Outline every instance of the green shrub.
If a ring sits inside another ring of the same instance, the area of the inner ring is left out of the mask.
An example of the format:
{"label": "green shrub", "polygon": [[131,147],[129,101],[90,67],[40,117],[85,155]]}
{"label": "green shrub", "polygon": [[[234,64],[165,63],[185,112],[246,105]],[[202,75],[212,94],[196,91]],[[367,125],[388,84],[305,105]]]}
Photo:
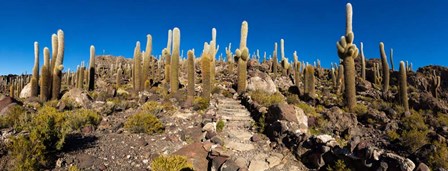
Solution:
{"label": "green shrub", "polygon": [[299,95],[293,94],[289,94],[286,96],[286,100],[288,104],[298,104],[300,101],[299,97],[297,96]]}
{"label": "green shrub", "polygon": [[143,111],[156,115],[161,112],[163,111],[163,106],[157,102],[155,101],[148,101],[150,102],[146,102],[142,107]]}
{"label": "green shrub", "polygon": [[316,117],[320,115],[317,113],[315,108],[305,103],[299,103],[295,105],[297,106],[295,107],[298,107],[302,109],[307,116],[312,116]]}
{"label": "green shrub", "polygon": [[213,94],[220,94],[222,91],[220,87],[216,86],[214,86],[211,92]]}
{"label": "green shrub", "polygon": [[232,92],[231,94],[229,90],[222,90],[222,93],[224,97],[230,98],[234,97],[233,96]]}
{"label": "green shrub", "polygon": [[72,130],[78,130],[84,127],[89,126],[97,126],[101,121],[101,116],[96,112],[92,110],[86,109],[79,109],[81,110],[76,110],[71,112],[67,112],[66,115],[67,115],[67,119],[66,119]]}
{"label": "green shrub", "polygon": [[337,162],[333,165],[335,166],[332,166],[328,165],[327,168],[328,171],[350,171],[349,167],[348,169],[344,161],[342,160],[337,160]]}
{"label": "green shrub", "polygon": [[402,125],[404,130],[408,130],[415,129],[423,131],[428,130],[428,128],[424,121],[424,120],[423,116],[419,113],[413,110],[411,110],[411,115],[406,117],[403,117],[401,120]]}
{"label": "green shrub", "polygon": [[151,165],[152,170],[155,171],[178,171],[182,170],[185,171],[189,170],[193,170],[193,165],[189,162],[185,156],[176,155],[172,155],[170,156],[160,156],[154,159]]}
{"label": "green shrub", "polygon": [[126,121],[123,127],[133,133],[144,133],[148,134],[161,133],[163,132],[164,128],[162,124],[157,117],[156,117],[152,114],[145,112],[139,112],[129,117]]}
{"label": "green shrub", "polygon": [[391,141],[393,141],[399,138],[400,138],[400,136],[397,132],[393,130],[390,130],[386,132],[387,135]]}
{"label": "green shrub", "polygon": [[16,105],[14,106],[12,106],[6,114],[1,116],[0,119],[0,128],[7,128],[11,127],[15,129],[18,132],[20,132],[23,128],[29,121],[30,119],[30,115],[28,115],[24,108],[20,106]]}
{"label": "green shrub", "polygon": [[410,129],[412,130],[407,130],[403,131],[401,135],[402,139],[401,144],[402,145],[407,148],[412,152],[414,152],[419,148],[424,145],[428,143],[427,136],[428,131],[426,130]]}
{"label": "green shrub", "polygon": [[357,103],[353,109],[353,112],[358,115],[363,115],[367,113],[368,111],[368,110],[367,106],[363,105],[365,104],[359,103],[358,104]]}
{"label": "green shrub", "polygon": [[216,128],[218,132],[221,132],[223,129],[225,125],[224,121],[223,120],[219,120],[217,123]]}
{"label": "green shrub", "polygon": [[446,144],[444,143],[436,142],[432,143],[435,145],[436,149],[436,150],[434,153],[430,154],[429,159],[428,161],[430,166],[433,168],[437,168],[441,167],[444,168],[448,168],[448,148]]}
{"label": "green shrub", "polygon": [[249,92],[249,94],[254,101],[263,106],[268,107],[272,106],[273,105],[278,104],[285,101],[284,97],[278,92],[277,92],[273,94],[269,94],[264,91],[260,90],[255,90],[257,91],[253,91]]}
{"label": "green shrub", "polygon": [[47,106],[56,108],[59,102],[58,100],[50,100],[52,101],[48,101],[44,103],[44,106]]}
{"label": "green shrub", "polygon": [[12,142],[8,147],[16,163],[16,170],[37,170],[41,166],[46,165],[47,161],[47,157],[51,152],[59,150],[63,147],[66,135],[70,129],[66,121],[64,113],[58,111],[54,108],[48,106],[44,106],[32,117],[30,122],[23,126],[24,130],[30,134],[25,134],[12,138]]}
{"label": "green shrub", "polygon": [[437,116],[437,122],[438,126],[442,127],[444,126],[448,126],[448,114],[446,114],[438,113]]}
{"label": "green shrub", "polygon": [[80,169],[75,165],[71,166],[69,166],[68,171],[80,171]]}
{"label": "green shrub", "polygon": [[197,111],[204,110],[208,108],[210,104],[208,100],[204,98],[200,97],[195,97],[193,104],[193,109]]}

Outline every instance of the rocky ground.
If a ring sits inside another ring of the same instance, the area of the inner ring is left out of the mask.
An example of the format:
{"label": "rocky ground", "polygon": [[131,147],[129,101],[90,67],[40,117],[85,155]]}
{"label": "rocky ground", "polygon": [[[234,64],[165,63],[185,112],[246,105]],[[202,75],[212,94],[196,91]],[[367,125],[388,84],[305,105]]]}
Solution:
{"label": "rocky ground", "polygon": [[[421,68],[416,72],[409,72],[408,76],[411,112],[405,112],[397,104],[397,71],[391,72],[391,91],[387,98],[381,96],[381,85],[376,85],[372,79],[357,80],[357,110],[352,113],[345,111],[342,94],[336,92],[331,79],[330,71],[325,69],[316,72],[316,85],[317,97],[311,99],[299,96],[292,76],[271,73],[270,62],[260,63],[249,60],[248,69],[248,92],[239,96],[234,89],[236,74],[228,71],[227,63],[217,62],[216,86],[209,107],[200,110],[193,107],[185,107],[185,86],[178,94],[167,95],[162,84],[157,84],[151,90],[138,93],[133,92],[129,78],[124,77],[123,87],[114,88],[115,80],[114,74],[108,73],[109,66],[119,60],[123,63],[129,63],[129,60],[109,56],[97,58],[99,69],[94,93],[69,87],[64,96],[79,104],[74,108],[86,108],[94,110],[101,115],[101,122],[96,126],[87,126],[69,135],[62,150],[54,152],[46,170],[67,170],[75,166],[81,170],[151,170],[151,162],[159,156],[176,154],[186,156],[193,165],[195,170],[247,170],[251,171],[276,170],[427,170],[447,170],[448,160],[447,143],[448,131],[447,82],[443,81],[437,99],[431,93],[430,76],[434,70],[444,79],[448,76],[448,68],[432,66]],[[144,104],[152,101],[157,102],[162,108],[154,114],[163,123],[164,132],[155,134],[133,133],[123,127],[128,118],[144,109]],[[30,98],[11,98],[3,95],[0,100],[1,115],[5,115],[15,103],[33,114],[42,104],[38,100]],[[2,145],[0,156],[2,170],[12,170],[14,161],[6,145]],[[9,138],[22,134],[9,127],[2,129],[2,144],[7,144]],[[61,111],[71,111],[72,106],[62,99],[55,106]],[[195,90],[202,92],[199,69]],[[185,75],[180,77],[181,84],[186,85]],[[367,68],[373,65],[374,61],[367,62]],[[412,126],[421,124],[418,129]],[[3,88],[2,93],[7,94]]]}

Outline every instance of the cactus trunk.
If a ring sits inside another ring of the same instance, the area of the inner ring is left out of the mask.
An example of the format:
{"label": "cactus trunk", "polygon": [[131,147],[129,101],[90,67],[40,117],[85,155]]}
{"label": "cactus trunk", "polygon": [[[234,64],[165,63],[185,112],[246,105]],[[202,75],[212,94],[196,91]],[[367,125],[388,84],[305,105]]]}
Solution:
{"label": "cactus trunk", "polygon": [[54,68],[52,77],[52,99],[55,100],[59,98],[59,96],[61,88],[62,73],[63,67],[62,62],[63,64],[64,52],[64,33],[62,30],[58,30],[57,39],[57,56],[55,60]]}
{"label": "cactus trunk", "polygon": [[51,78],[50,65],[50,53],[48,48],[46,46],[44,49],[44,64],[41,71],[40,95],[41,101],[45,102],[46,101],[50,98],[50,89],[51,85],[50,82]]}
{"label": "cactus trunk", "polygon": [[88,89],[89,91],[93,91],[95,86],[95,55],[95,48],[92,44],[90,47],[90,53],[89,70],[88,87]]}
{"label": "cactus trunk", "polygon": [[387,57],[386,54],[384,50],[384,43],[382,42],[381,41],[380,46],[381,60],[382,64],[383,80],[383,96],[386,96],[388,92],[389,88],[389,73],[390,75],[389,66],[387,61]]}
{"label": "cactus trunk", "polygon": [[400,69],[399,67],[400,75],[399,85],[400,98],[402,106],[405,108],[405,111],[409,111],[408,97],[407,88],[407,78],[405,64],[402,60],[400,63]]}
{"label": "cactus trunk", "polygon": [[187,56],[188,54],[187,65],[187,75],[188,79],[187,94],[187,101],[188,101],[192,102],[194,98],[194,91],[195,93],[194,86],[195,82],[195,77],[194,72],[195,74],[194,57],[194,51],[190,50],[189,49]]}
{"label": "cactus trunk", "polygon": [[34,42],[34,63],[33,72],[31,80],[31,97],[37,97],[39,93],[38,90],[39,90],[38,86],[39,74],[39,49],[38,42]]}
{"label": "cactus trunk", "polygon": [[180,45],[180,31],[178,28],[174,28],[173,33],[173,48],[171,60],[170,79],[170,85],[171,93],[175,93],[178,91],[179,87],[179,77],[178,79],[179,73],[179,65]]}

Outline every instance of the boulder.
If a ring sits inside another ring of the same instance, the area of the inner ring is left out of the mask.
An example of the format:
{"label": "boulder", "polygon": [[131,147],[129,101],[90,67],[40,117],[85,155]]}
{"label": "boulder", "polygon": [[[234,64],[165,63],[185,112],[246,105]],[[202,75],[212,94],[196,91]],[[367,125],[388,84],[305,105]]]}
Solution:
{"label": "boulder", "polygon": [[291,122],[297,123],[299,124],[300,132],[304,133],[307,131],[308,127],[308,117],[307,117],[302,109],[286,103],[281,103],[269,107],[268,112],[265,117],[266,117],[266,122],[268,123],[272,123],[278,120],[285,120]]}
{"label": "boulder", "polygon": [[353,129],[352,132],[356,132],[358,121],[356,115],[352,113],[343,112],[339,107],[332,107],[331,109],[323,113],[325,118],[329,121],[328,125],[332,131],[333,130],[340,132],[340,133],[348,129]]}
{"label": "boulder", "polygon": [[203,147],[203,143],[197,142],[195,143],[190,144],[186,146],[185,146],[174,153],[174,154],[178,155],[182,155],[187,157],[189,161],[193,163],[193,169],[196,170],[207,170],[208,168],[208,159],[207,161],[208,152]]}
{"label": "boulder", "polygon": [[402,171],[413,171],[415,167],[415,164],[409,159],[398,155],[393,153],[387,153],[383,154],[383,157],[391,160],[391,162],[396,163],[397,163]]}
{"label": "boulder", "polygon": [[11,107],[12,106],[17,105],[15,100],[12,98],[8,96],[0,95],[0,115],[2,115],[6,114],[6,113]]}
{"label": "boulder", "polygon": [[31,83],[28,83],[21,91],[19,97],[23,99],[25,99],[31,97]]}
{"label": "boulder", "polygon": [[277,92],[277,88],[275,84],[271,78],[267,75],[263,76],[265,77],[258,76],[250,77],[248,81],[247,88],[249,91],[253,91],[260,90],[264,91],[270,94],[276,93]]}
{"label": "boulder", "polygon": [[72,89],[63,95],[61,99],[61,105],[63,105],[76,108],[90,108],[92,101],[91,97],[83,90],[78,88],[73,88],[75,89]]}

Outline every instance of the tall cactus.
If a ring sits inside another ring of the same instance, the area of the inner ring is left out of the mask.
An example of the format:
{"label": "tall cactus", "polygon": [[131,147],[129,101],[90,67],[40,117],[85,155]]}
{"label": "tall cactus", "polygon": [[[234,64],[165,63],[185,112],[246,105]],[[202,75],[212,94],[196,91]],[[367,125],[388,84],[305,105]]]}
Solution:
{"label": "tall cactus", "polygon": [[390,58],[391,68],[393,72],[394,70],[394,63],[393,54],[393,50],[391,47],[390,52]]}
{"label": "tall cactus", "polygon": [[89,70],[88,87],[88,89],[89,91],[93,91],[95,86],[95,55],[95,48],[92,44],[90,47],[90,53]]}
{"label": "tall cactus", "polygon": [[311,98],[315,98],[315,80],[314,71],[314,67],[308,64],[305,70],[305,84],[304,93],[306,97]]}
{"label": "tall cactus", "polygon": [[77,88],[83,89],[84,87],[84,73],[85,71],[84,60],[81,64],[81,66],[79,70],[78,71],[78,84]]}
{"label": "tall cactus", "polygon": [[[52,44],[52,55],[51,59],[50,70],[51,74],[53,72],[57,57],[58,51],[58,38],[57,34],[52,34],[51,40]],[[50,78],[50,82],[51,80],[53,78]]]}
{"label": "tall cactus", "polygon": [[46,101],[50,98],[50,89],[51,85],[50,83],[51,77],[51,73],[49,69],[50,65],[50,53],[48,48],[46,46],[44,49],[44,64],[41,71],[40,95],[41,101],[45,102]]}
{"label": "tall cactus", "polygon": [[344,37],[343,35],[338,43],[337,41],[338,56],[343,60],[345,80],[344,82],[345,86],[345,94],[346,104],[349,110],[352,111],[356,104],[356,100],[355,77],[355,67],[354,60],[358,55],[358,49],[354,43],[353,44],[354,38],[354,34],[352,28],[352,5],[349,3],[347,3],[346,8],[346,32]]}
{"label": "tall cactus", "polygon": [[272,65],[272,72],[274,73],[274,77],[276,76],[277,72],[277,61],[278,63],[277,54],[277,43],[275,43],[274,46],[273,56]]}
{"label": "tall cactus", "polygon": [[384,43],[382,42],[381,41],[379,47],[380,45],[381,60],[382,64],[383,80],[383,95],[386,96],[389,89],[389,81],[390,75],[389,66],[387,61],[387,57],[385,52],[384,49]]}
{"label": "tall cactus", "polygon": [[337,80],[336,87],[336,94],[340,94],[341,92],[345,91],[344,76],[344,65],[340,65],[338,68]]}
{"label": "tall cactus", "polygon": [[298,56],[296,51],[295,50],[293,54],[294,58],[294,81],[296,85],[298,92],[299,96],[300,94],[300,87],[299,89],[300,81],[300,70],[301,64],[299,60],[298,61]]}
{"label": "tall cactus", "polygon": [[168,39],[167,48],[166,48],[163,50],[162,51],[163,58],[165,59],[165,69],[164,73],[165,77],[165,84],[166,82],[169,86],[170,78],[170,73],[171,65],[170,67],[171,62],[171,58],[172,36],[172,30],[169,30],[168,33]]}
{"label": "tall cactus", "polygon": [[121,67],[119,67],[118,71],[117,69],[116,80],[116,88],[118,89],[121,85],[122,75],[123,71]]}
{"label": "tall cactus", "polygon": [[39,93],[38,90],[39,71],[39,47],[38,42],[34,42],[34,63],[33,72],[31,80],[31,97],[37,97]]}
{"label": "tall cactus", "polygon": [[187,53],[188,57],[187,62],[187,76],[188,80],[187,93],[187,101],[193,101],[194,97],[194,92],[195,92],[194,88],[195,80],[195,75],[194,56],[194,50],[189,50]]}
{"label": "tall cactus", "polygon": [[240,94],[246,91],[247,82],[247,62],[249,58],[249,51],[247,47],[248,26],[248,23],[245,21],[242,22],[241,31],[241,35],[240,46],[241,56],[239,60],[238,61],[238,83],[237,92]]}
{"label": "tall cactus", "polygon": [[232,56],[231,47],[231,43],[229,43],[229,46],[225,48],[226,52],[227,61],[228,69],[229,73],[233,73],[234,64],[234,60]]}
{"label": "tall cactus", "polygon": [[210,75],[212,90],[215,82],[216,82],[215,73],[216,71],[215,66],[216,60],[216,56],[215,56],[217,52],[216,43],[216,29],[214,28],[212,28],[212,39],[210,43],[210,46],[212,55],[210,68],[211,70]]}
{"label": "tall cactus", "polygon": [[[431,89],[433,96],[433,97],[438,98],[438,91],[440,87],[441,83],[441,77],[436,75],[436,73],[437,72],[433,71],[433,75],[430,77],[431,81],[432,84]],[[405,69],[408,71],[410,70]]]}
{"label": "tall cactus", "polygon": [[151,63],[152,45],[152,37],[149,33],[147,36],[147,42],[145,51],[145,55],[143,57],[142,80],[143,84],[144,82],[144,87],[145,89],[149,89],[150,83],[150,75],[152,75],[152,73],[150,73],[151,67]]}
{"label": "tall cactus", "polygon": [[63,68],[64,48],[64,33],[62,30],[58,30],[57,35],[57,55],[56,59],[52,59],[55,60],[52,81],[52,99],[54,100],[59,98],[59,96],[61,88],[62,72]]}
{"label": "tall cactus", "polygon": [[202,94],[202,98],[208,101],[210,100],[211,89],[210,70],[210,64],[211,64],[210,60],[211,56],[209,46],[207,43],[204,43],[204,48],[201,59],[201,70],[202,76],[201,74],[202,80],[202,86],[203,90]]}
{"label": "tall cactus", "polygon": [[405,64],[403,61],[401,61],[399,71],[400,71],[399,90],[400,93],[399,93],[402,106],[405,108],[405,111],[409,111],[408,97],[407,88],[407,78]]}
{"label": "tall cactus", "polygon": [[141,91],[142,80],[141,79],[142,72],[141,69],[141,52],[140,43],[138,40],[136,43],[136,46],[134,50],[134,69],[133,73],[134,79],[133,77],[134,86],[134,90],[137,92]]}
{"label": "tall cactus", "polygon": [[285,77],[287,74],[287,63],[286,58],[284,52],[284,39],[281,39],[280,41],[280,45],[281,59],[282,69],[282,73]]}
{"label": "tall cactus", "polygon": [[366,78],[366,62],[363,50],[363,44],[361,41],[360,45],[361,55],[361,76],[364,81]]}
{"label": "tall cactus", "polygon": [[179,87],[179,77],[178,79],[179,73],[179,65],[180,45],[180,31],[176,26],[173,31],[173,48],[171,60],[171,68],[170,73],[171,71],[170,79],[170,83],[171,93],[175,93],[178,91]]}

